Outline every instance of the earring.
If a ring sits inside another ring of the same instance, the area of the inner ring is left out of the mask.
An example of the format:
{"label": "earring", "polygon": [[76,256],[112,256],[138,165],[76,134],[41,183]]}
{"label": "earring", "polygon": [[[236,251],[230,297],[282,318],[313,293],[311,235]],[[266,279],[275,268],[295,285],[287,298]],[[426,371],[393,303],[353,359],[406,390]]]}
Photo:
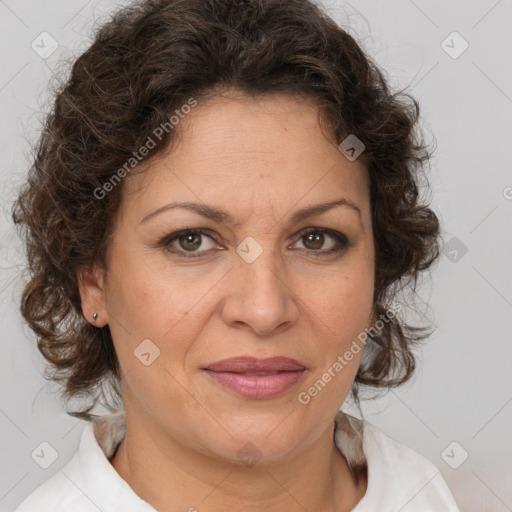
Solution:
{"label": "earring", "polygon": [[96,321],[98,317],[98,314],[96,313],[93,314],[93,320],[96,327]]}

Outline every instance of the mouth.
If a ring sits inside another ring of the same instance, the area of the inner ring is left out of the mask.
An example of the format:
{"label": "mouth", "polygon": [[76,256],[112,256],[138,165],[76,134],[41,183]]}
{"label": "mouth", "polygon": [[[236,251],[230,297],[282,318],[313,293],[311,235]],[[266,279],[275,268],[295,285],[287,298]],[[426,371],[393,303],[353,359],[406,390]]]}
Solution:
{"label": "mouth", "polygon": [[264,359],[259,359],[252,357],[237,357],[216,362],[203,369],[206,374],[223,387],[244,397],[258,399],[277,397],[287,392],[296,385],[306,371],[306,367],[296,360],[284,357],[276,357]]}

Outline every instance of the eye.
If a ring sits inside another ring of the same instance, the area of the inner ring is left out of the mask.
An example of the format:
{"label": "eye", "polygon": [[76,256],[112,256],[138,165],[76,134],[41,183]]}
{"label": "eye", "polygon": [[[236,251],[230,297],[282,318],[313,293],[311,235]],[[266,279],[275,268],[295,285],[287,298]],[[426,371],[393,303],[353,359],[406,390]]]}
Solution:
{"label": "eye", "polygon": [[187,257],[199,257],[213,249],[215,240],[213,238],[208,232],[202,229],[184,229],[171,234],[164,238],[160,243],[165,249],[180,256]]}
{"label": "eye", "polygon": [[298,249],[304,249],[311,252],[318,253],[314,255],[325,255],[340,252],[346,249],[349,245],[349,241],[345,235],[336,231],[324,228],[317,228],[313,227],[303,231],[298,241],[302,243],[302,247]]}
{"label": "eye", "polygon": [[[161,240],[159,243],[164,249],[180,257],[201,257],[214,250],[216,240],[207,230],[196,228],[198,229],[185,229],[172,233]],[[350,245],[346,236],[339,232],[324,228],[317,228],[313,227],[302,231],[299,240],[294,244],[301,243],[302,247],[296,247],[296,249],[308,251],[316,256],[323,256],[344,251]]]}

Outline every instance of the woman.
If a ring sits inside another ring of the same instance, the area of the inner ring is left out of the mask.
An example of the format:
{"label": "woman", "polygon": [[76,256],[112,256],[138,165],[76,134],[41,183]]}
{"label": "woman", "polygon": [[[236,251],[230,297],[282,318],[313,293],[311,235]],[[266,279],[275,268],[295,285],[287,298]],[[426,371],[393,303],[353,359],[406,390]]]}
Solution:
{"label": "woman", "polygon": [[[418,173],[430,154],[414,130],[420,113],[415,99],[390,92],[382,74],[348,34],[308,1],[147,0],[120,11],[98,31],[91,47],[75,62],[70,78],[60,90],[40,140],[31,174],[12,213],[26,240],[31,277],[22,297],[22,314],[38,336],[38,347],[53,369],[52,378],[62,383],[65,398],[89,397],[89,408],[69,413],[89,420],[74,458],[19,505],[18,512],[51,510],[158,511],[282,510],[301,511],[457,511],[457,506],[438,470],[423,457],[391,439],[371,425],[339,411],[350,392],[357,401],[359,386],[384,388],[404,383],[415,369],[411,346],[426,333],[406,324],[394,295],[401,286],[413,283],[437,258],[439,226],[436,216],[417,196]],[[101,417],[90,412],[104,398],[113,414]]]}

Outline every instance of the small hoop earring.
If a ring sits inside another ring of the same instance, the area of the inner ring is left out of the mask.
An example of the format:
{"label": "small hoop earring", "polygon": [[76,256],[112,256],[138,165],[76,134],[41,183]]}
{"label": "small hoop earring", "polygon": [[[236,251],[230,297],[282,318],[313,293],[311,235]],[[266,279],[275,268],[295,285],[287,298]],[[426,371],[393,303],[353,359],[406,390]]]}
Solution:
{"label": "small hoop earring", "polygon": [[93,315],[93,320],[95,325],[96,325],[97,317],[98,319],[98,315],[99,314],[95,313]]}

